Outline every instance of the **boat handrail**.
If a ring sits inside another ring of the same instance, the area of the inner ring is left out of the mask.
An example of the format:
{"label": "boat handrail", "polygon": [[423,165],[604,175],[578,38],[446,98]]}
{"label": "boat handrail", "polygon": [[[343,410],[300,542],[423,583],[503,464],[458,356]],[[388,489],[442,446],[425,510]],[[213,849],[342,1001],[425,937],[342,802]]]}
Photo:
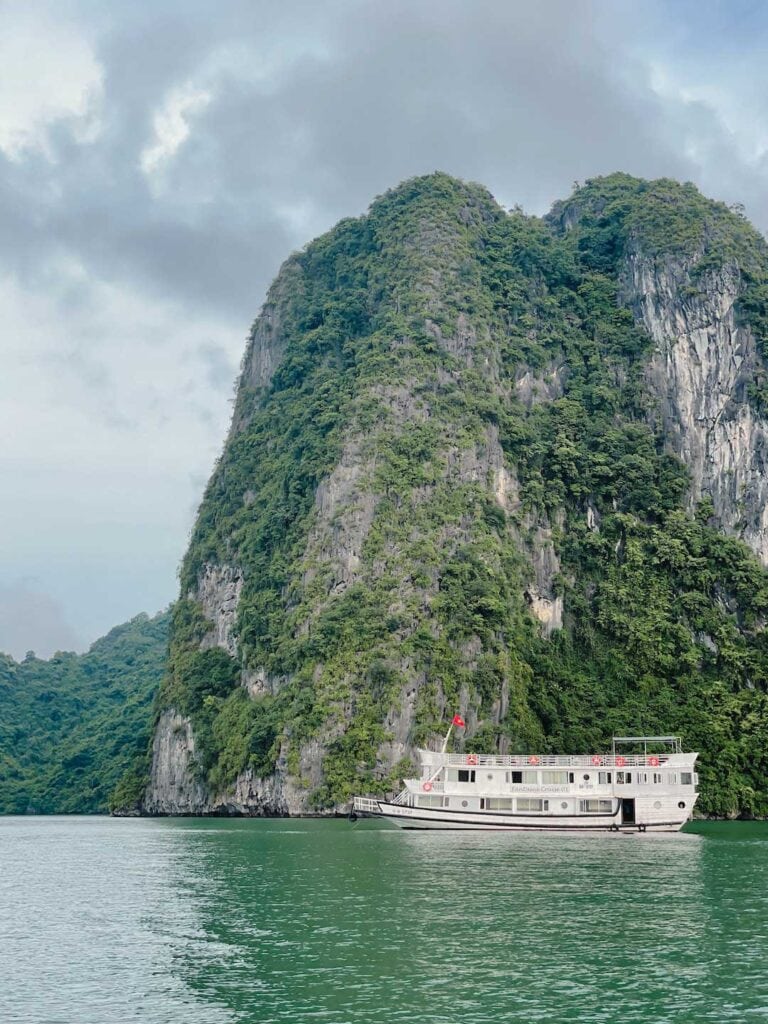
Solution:
{"label": "boat handrail", "polygon": [[354,796],[353,800],[352,809],[354,812],[369,813],[379,813],[379,803],[377,799],[363,796]]}
{"label": "boat handrail", "polygon": [[[478,754],[468,753],[444,753],[424,751],[425,768],[430,772],[434,771],[435,765],[466,768],[471,767],[506,767],[527,769],[568,768],[652,768],[664,765],[674,757],[676,767],[686,763],[677,760],[673,754],[618,754],[606,753],[579,755],[529,755],[525,754],[515,755]],[[695,755],[691,754],[686,756],[695,761]]]}

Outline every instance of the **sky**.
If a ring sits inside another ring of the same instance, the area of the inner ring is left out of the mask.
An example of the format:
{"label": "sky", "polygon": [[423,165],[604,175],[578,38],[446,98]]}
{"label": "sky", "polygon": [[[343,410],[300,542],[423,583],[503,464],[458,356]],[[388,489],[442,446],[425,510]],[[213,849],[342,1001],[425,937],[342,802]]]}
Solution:
{"label": "sky", "polygon": [[165,607],[178,593],[177,571],[207,478],[222,447],[247,332],[283,259],[342,217],[363,213],[373,198],[405,178],[439,169],[486,185],[502,204],[541,214],[584,179],[616,170],[694,181],[708,196],[742,204],[757,227],[768,230],[768,4],[758,0],[527,0],[208,0],[0,0],[0,649],[22,658],[26,651],[82,650],[118,622]]}

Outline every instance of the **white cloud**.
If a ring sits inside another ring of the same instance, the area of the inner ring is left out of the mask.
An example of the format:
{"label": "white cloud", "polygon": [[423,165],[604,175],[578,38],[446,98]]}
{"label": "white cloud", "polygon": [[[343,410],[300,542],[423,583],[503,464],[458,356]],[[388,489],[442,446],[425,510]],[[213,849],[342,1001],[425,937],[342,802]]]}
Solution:
{"label": "white cloud", "polygon": [[0,41],[0,149],[12,160],[20,160],[26,152],[38,150],[53,159],[49,144],[49,131],[55,123],[67,120],[74,138],[80,143],[93,142],[100,130],[99,111],[103,87],[103,71],[86,39],[65,24],[36,15],[29,9],[19,5],[10,19],[6,8]]}
{"label": "white cloud", "polygon": [[152,176],[171,160],[190,135],[190,119],[204,110],[213,98],[211,92],[188,83],[171,91],[153,117],[153,126],[154,136],[152,142],[143,149],[140,156],[140,166],[145,175]]}

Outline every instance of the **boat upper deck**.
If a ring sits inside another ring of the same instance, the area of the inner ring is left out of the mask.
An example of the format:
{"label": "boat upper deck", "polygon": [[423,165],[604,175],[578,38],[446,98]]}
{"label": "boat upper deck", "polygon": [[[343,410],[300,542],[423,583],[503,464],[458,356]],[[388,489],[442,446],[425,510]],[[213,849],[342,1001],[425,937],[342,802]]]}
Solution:
{"label": "boat upper deck", "polygon": [[500,754],[448,753],[418,750],[422,766],[434,770],[441,766],[460,767],[472,766],[503,768],[517,767],[536,768],[651,768],[661,766],[675,767],[693,764],[698,757],[697,753],[674,752],[622,753],[617,752],[573,755],[527,754]]}

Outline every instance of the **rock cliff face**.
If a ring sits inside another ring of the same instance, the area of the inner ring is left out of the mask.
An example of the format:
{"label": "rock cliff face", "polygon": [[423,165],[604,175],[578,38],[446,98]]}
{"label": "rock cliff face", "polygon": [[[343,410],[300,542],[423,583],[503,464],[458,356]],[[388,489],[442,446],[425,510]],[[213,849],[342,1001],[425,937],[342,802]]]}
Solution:
{"label": "rock cliff face", "polygon": [[199,578],[196,590],[192,597],[199,602],[205,617],[213,626],[200,643],[203,649],[215,646],[221,648],[234,657],[238,651],[235,630],[238,603],[243,582],[243,575],[240,569],[229,566],[218,566],[206,564]]}
{"label": "rock cliff face", "polygon": [[[768,281],[768,264],[758,237],[736,215],[671,182],[647,183],[619,175],[589,183],[544,221],[502,211],[482,188],[434,175],[408,182],[376,201],[366,217],[343,223],[285,264],[250,335],[228,445],[207,489],[184,567],[143,810],[147,813],[296,814],[341,811],[353,791],[395,789],[415,746],[437,742],[447,720],[460,709],[473,750],[601,746],[612,730],[685,728],[702,745],[722,710],[713,694],[724,679],[739,694],[761,679],[762,572],[739,543],[725,555],[716,531],[695,515],[699,500],[711,497],[716,525],[768,560],[766,421],[754,388],[765,373],[758,317],[740,313],[747,288]],[[721,801],[730,808],[752,806],[736,782]],[[726,634],[742,654],[724,655]]]}
{"label": "rock cliff face", "polygon": [[691,475],[690,503],[711,497],[719,526],[749,543],[764,565],[768,563],[768,421],[750,405],[748,388],[763,365],[751,326],[737,323],[736,307],[745,286],[736,263],[693,277],[700,252],[692,258],[667,258],[661,262],[634,252],[629,255],[625,297],[654,342],[654,353],[648,368],[650,390],[657,398],[664,434],[670,446],[686,465]]}
{"label": "rock cliff face", "polygon": [[[284,762],[278,761],[276,773],[265,779],[258,778],[249,768],[238,775],[233,786],[220,793],[212,792],[199,777],[199,765],[196,759],[193,729],[189,719],[172,711],[166,711],[161,716],[156,728],[153,744],[151,778],[144,800],[144,812],[151,815],[212,815],[268,816],[301,814],[306,808],[303,796],[286,774]],[[306,753],[311,765],[321,765],[321,759],[317,748]]]}
{"label": "rock cliff face", "polygon": [[152,774],[144,801],[144,810],[149,814],[170,814],[177,815],[200,814],[208,811],[210,798],[205,785],[196,779],[195,744],[192,725],[189,719],[171,710],[165,710],[161,715],[155,730],[152,753]]}

